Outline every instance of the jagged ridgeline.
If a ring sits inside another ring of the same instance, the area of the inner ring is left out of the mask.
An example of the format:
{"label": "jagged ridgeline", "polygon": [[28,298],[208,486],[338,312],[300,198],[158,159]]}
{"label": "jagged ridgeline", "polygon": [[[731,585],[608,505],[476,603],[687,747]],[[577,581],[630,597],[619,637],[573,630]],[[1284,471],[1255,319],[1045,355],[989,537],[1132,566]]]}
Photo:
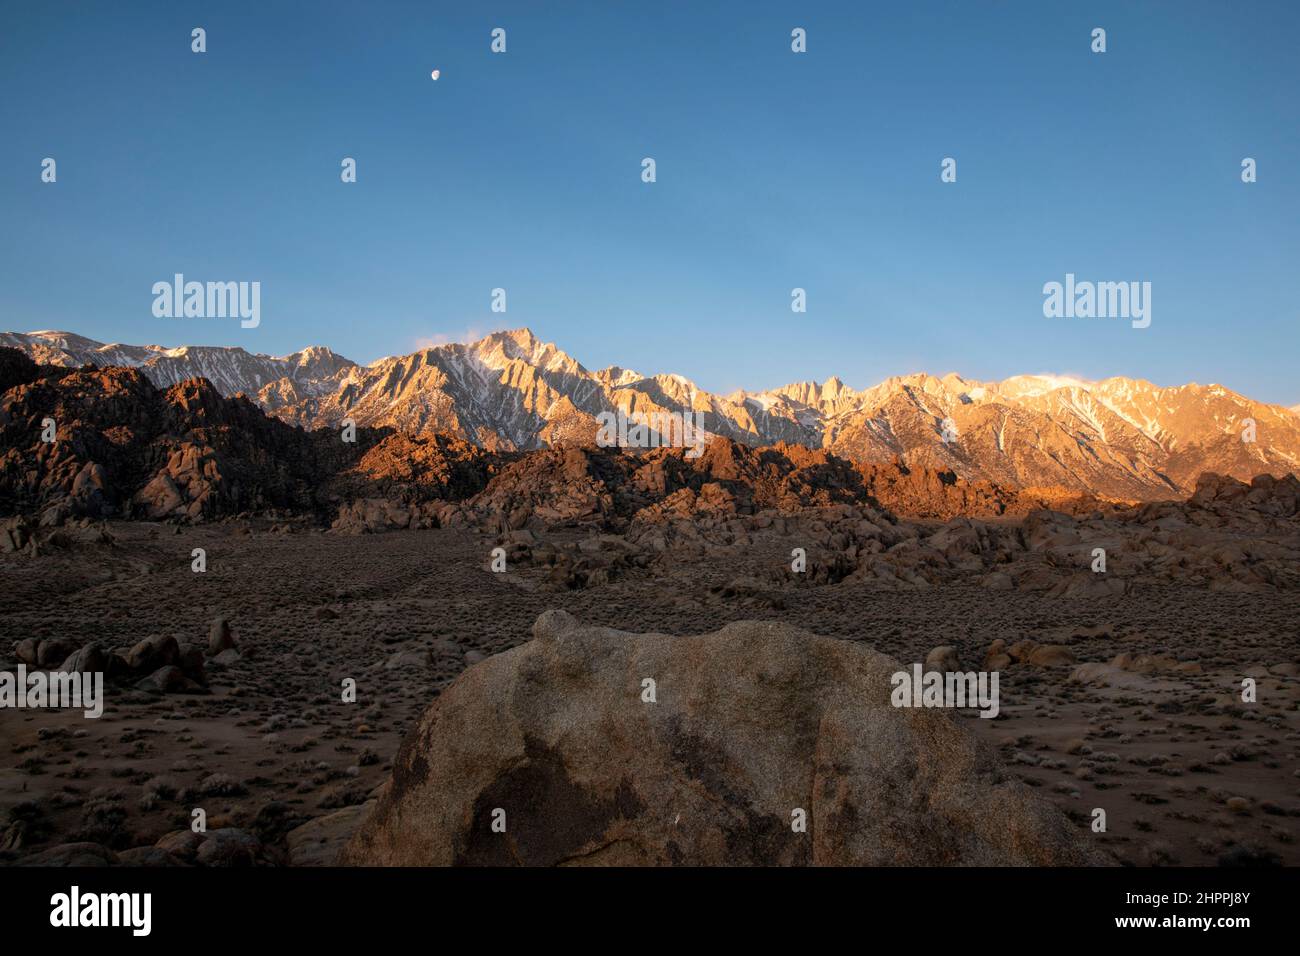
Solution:
{"label": "jagged ridgeline", "polygon": [[388,428],[411,435],[444,434],[496,452],[594,443],[602,412],[696,416],[710,433],[756,447],[783,442],[824,449],[849,460],[952,472],[962,478],[1020,488],[1053,487],[1120,498],[1156,500],[1189,494],[1201,472],[1213,472],[1247,480],[1258,474],[1286,475],[1300,467],[1300,416],[1292,410],[1251,400],[1218,385],[1162,387],[1141,380],[1114,378],[1094,382],[1034,374],[991,383],[919,374],[896,377],[864,390],[851,389],[836,378],[726,396],[710,394],[679,375],[646,375],[616,366],[592,372],[564,352],[525,329],[493,333],[474,343],[442,345],[362,366],[318,346],[278,358],[234,348],[106,345],[65,332],[0,333],[0,344],[19,348],[38,362],[66,367],[88,364],[136,367],[161,389],[201,375],[224,397],[242,393],[271,416],[307,429],[336,427],[346,417],[365,427]]}
{"label": "jagged ridgeline", "polygon": [[1025,505],[1021,495],[988,483],[964,481],[949,473],[853,463],[828,452],[783,444],[760,450],[718,437],[696,458],[686,449],[659,449],[636,455],[615,448],[571,447],[522,452],[490,451],[451,435],[402,433],[390,426],[356,429],[355,441],[343,441],[337,428],[305,430],[268,415],[243,395],[226,399],[206,379],[188,379],[163,389],[154,386],[140,368],[39,366],[17,350],[0,348],[0,489],[7,514],[40,514],[52,525],[67,517],[209,520],[250,512],[281,511],[330,519],[356,502],[379,499],[413,509],[414,525],[436,526],[441,503],[468,501],[481,522],[519,528],[532,519],[620,528],[647,510],[692,510],[711,501],[734,513],[863,503],[922,516],[998,515]]}

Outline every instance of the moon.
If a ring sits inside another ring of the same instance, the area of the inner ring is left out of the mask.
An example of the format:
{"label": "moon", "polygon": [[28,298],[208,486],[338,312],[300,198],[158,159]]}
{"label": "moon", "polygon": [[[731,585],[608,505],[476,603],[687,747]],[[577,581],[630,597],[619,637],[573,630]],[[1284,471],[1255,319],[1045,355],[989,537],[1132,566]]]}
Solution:
{"label": "moon", "polygon": [[437,81],[440,75],[440,70],[435,69],[431,72],[431,76],[432,80]]}

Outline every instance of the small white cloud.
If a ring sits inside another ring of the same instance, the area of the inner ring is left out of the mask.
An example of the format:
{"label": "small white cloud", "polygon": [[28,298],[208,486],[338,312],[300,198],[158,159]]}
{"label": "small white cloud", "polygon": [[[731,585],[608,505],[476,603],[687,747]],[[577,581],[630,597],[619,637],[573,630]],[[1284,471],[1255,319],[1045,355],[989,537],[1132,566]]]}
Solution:
{"label": "small white cloud", "polygon": [[458,333],[452,332],[436,332],[426,336],[417,337],[414,341],[414,350],[423,350],[451,344],[468,344],[478,341],[492,333],[506,330],[506,326],[496,325],[490,327],[470,326]]}

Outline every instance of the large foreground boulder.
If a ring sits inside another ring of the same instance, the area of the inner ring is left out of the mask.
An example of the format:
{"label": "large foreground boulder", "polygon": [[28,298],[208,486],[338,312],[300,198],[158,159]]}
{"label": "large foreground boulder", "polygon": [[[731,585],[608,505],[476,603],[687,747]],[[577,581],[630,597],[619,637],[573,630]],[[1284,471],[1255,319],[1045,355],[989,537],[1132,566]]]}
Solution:
{"label": "large foreground boulder", "polygon": [[[900,665],[863,645],[821,638],[777,622],[741,622],[702,636],[641,635],[582,625],[564,611],[548,611],[536,621],[533,641],[468,669],[426,712],[401,746],[391,779],[376,807],[341,854],[341,862],[361,865],[586,864],[1048,865],[1093,863],[1083,831],[1003,771],[996,756],[946,711],[891,707],[891,676]],[[806,832],[791,827],[802,815]]]}

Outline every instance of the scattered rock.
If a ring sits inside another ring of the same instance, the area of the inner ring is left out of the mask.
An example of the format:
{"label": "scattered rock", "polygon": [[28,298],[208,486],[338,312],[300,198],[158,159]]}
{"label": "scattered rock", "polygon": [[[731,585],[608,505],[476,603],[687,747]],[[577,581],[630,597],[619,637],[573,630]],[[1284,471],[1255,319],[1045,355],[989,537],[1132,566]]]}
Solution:
{"label": "scattered rock", "polygon": [[211,867],[244,867],[260,865],[270,862],[267,858],[264,846],[255,836],[243,830],[235,828],[224,828],[209,831],[205,834],[198,848],[195,859],[198,864]]}
{"label": "scattered rock", "polygon": [[237,642],[226,617],[216,617],[210,627],[208,639],[208,656],[216,657],[226,651],[237,648]]}
{"label": "scattered rock", "polygon": [[130,669],[137,672],[152,673],[166,666],[176,664],[179,658],[179,646],[175,638],[168,635],[154,635],[142,640],[132,647],[125,658]]}
{"label": "scattered rock", "polygon": [[961,671],[961,665],[955,648],[951,646],[939,646],[930,651],[925,658],[924,667],[924,672],[937,671],[945,673]]}
{"label": "scattered rock", "polygon": [[314,819],[289,832],[286,837],[289,850],[289,863],[295,866],[331,866],[337,863],[340,852],[355,831],[360,822],[374,809],[374,800],[344,808]]}
{"label": "scattered rock", "polygon": [[62,672],[77,673],[104,673],[110,669],[110,656],[107,650],[98,642],[92,642],[69,656],[57,669]]}
{"label": "scattered rock", "polygon": [[205,688],[185,675],[181,668],[174,665],[167,665],[162,667],[137,683],[136,687],[141,690],[159,694],[184,693],[203,693]]}

